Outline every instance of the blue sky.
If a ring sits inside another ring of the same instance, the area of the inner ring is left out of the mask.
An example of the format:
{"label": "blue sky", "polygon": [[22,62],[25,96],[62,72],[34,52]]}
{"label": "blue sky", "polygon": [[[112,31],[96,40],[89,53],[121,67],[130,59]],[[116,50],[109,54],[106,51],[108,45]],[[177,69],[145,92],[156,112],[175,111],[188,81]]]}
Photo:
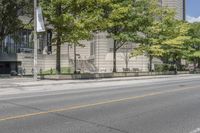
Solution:
{"label": "blue sky", "polygon": [[189,22],[196,22],[196,21],[200,22],[200,0],[186,0],[186,13],[187,17],[186,17]]}

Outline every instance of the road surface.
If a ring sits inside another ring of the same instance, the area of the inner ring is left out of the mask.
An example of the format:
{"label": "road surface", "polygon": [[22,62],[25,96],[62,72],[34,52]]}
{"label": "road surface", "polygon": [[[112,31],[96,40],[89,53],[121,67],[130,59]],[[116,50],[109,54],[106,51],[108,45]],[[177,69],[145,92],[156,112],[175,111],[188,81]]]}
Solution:
{"label": "road surface", "polygon": [[[33,88],[40,88],[44,90],[50,88],[55,88],[55,91],[32,92],[19,94],[5,95],[0,96],[0,133],[200,133],[200,76],[196,75],[185,77],[175,77],[160,79],[153,79],[121,81],[75,83],[74,85],[69,84],[38,86],[29,86]],[[27,89],[19,86],[18,89]],[[58,89],[59,87],[63,88],[62,90]]]}

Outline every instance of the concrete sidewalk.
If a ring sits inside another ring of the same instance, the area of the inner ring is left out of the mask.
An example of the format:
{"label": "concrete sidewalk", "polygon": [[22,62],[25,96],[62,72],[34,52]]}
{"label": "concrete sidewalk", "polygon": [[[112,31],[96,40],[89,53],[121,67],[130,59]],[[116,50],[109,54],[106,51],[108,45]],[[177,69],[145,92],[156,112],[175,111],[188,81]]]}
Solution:
{"label": "concrete sidewalk", "polygon": [[161,81],[169,80],[167,81],[172,82],[177,79],[200,79],[200,75],[195,75],[188,74],[184,75],[172,75],[152,76],[135,77],[121,78],[102,79],[86,80],[42,80],[34,81],[33,79],[29,78],[24,78],[4,79],[0,79],[0,97],[7,95],[33,93],[44,92],[65,91],[67,90],[72,91],[85,89],[89,89],[95,86],[102,87],[106,89],[113,86],[123,86],[133,84],[139,85],[144,84],[158,83]]}
{"label": "concrete sidewalk", "polygon": [[189,74],[184,74],[180,75],[165,75],[153,76],[149,76],[131,77],[113,78],[94,79],[82,80],[38,80],[36,81],[31,78],[18,78],[4,79],[0,79],[0,90],[1,88],[18,87],[26,87],[37,86],[54,85],[70,84],[87,83],[103,82],[120,81],[140,80],[151,79],[171,78],[180,77],[190,77],[197,76],[199,75]]}

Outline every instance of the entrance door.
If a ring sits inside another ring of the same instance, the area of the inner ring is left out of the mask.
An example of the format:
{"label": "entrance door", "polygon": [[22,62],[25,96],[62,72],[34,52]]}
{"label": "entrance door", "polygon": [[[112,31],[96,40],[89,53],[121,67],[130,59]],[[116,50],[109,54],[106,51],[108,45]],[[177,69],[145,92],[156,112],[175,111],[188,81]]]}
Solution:
{"label": "entrance door", "polygon": [[5,63],[0,63],[0,74],[10,74],[11,70],[10,63],[3,62]]}

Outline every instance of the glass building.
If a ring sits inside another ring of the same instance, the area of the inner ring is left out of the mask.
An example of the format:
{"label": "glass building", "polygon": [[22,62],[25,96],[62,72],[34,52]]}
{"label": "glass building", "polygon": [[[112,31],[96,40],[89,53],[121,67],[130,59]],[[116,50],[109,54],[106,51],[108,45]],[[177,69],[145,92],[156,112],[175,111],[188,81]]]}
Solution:
{"label": "glass building", "polygon": [[[19,31],[11,35],[9,35],[1,42],[0,49],[0,74],[9,74],[13,71],[14,72],[19,73],[20,69],[20,67],[23,61],[20,57],[19,55],[33,55],[34,44],[33,41],[33,34],[31,30],[24,29],[24,30]],[[39,54],[43,54],[45,49],[46,54],[50,54],[52,53],[51,42],[52,34],[50,30],[45,33],[40,35],[38,35],[38,40],[39,44],[38,51]]]}
{"label": "glass building", "polygon": [[24,50],[22,49],[27,49],[28,51],[28,48],[30,53],[33,48],[32,35],[30,30],[21,30],[23,31],[18,32],[13,35],[8,35],[3,41],[1,46],[0,47],[0,53],[3,54],[11,54],[20,53],[20,52]]}

